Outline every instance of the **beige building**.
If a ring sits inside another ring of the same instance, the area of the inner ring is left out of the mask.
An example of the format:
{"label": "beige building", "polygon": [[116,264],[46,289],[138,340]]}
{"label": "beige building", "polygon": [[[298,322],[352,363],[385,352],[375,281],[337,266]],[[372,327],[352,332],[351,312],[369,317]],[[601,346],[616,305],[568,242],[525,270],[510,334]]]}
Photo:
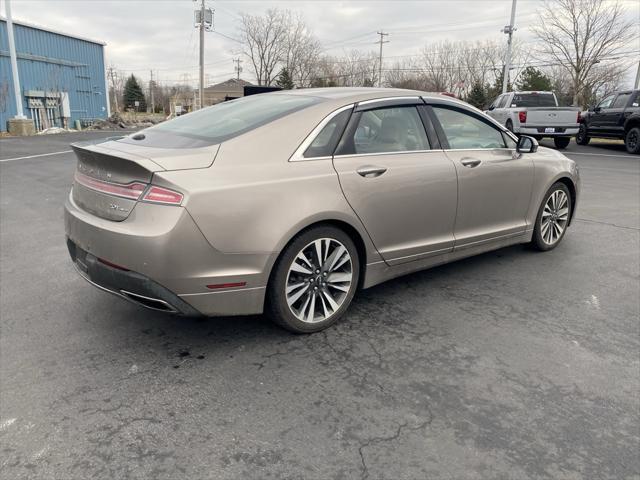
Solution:
{"label": "beige building", "polygon": [[204,88],[204,102],[205,106],[216,104],[224,101],[228,98],[244,97],[244,86],[249,85],[253,85],[249,82],[241,79],[230,78],[229,80],[213,85]]}

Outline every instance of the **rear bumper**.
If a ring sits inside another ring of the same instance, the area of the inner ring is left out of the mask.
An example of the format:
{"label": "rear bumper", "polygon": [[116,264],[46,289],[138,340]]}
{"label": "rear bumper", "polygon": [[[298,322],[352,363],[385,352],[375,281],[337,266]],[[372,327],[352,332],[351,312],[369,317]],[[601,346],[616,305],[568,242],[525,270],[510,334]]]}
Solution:
{"label": "rear bumper", "polygon": [[[157,310],[188,315],[224,316],[258,314],[263,311],[265,291],[270,270],[276,255],[268,253],[224,253],[211,247],[185,208],[138,203],[126,220],[119,222],[102,219],[79,208],[69,195],[65,204],[65,229],[71,256],[78,271],[84,278],[100,288],[141,305]],[[123,266],[124,270],[109,265]],[[229,289],[223,286],[231,283]]]}
{"label": "rear bumper", "polygon": [[[547,127],[529,126],[525,127],[521,126],[518,131],[519,134],[528,135],[542,136],[547,137],[558,137],[575,136],[578,132],[579,128],[577,125],[574,127]],[[545,132],[545,128],[554,128],[555,132]]]}
{"label": "rear bumper", "polygon": [[199,316],[202,314],[185,302],[172,292],[147,277],[131,271],[119,269],[100,262],[97,257],[81,249],[71,240],[67,239],[68,250],[75,267],[81,277],[100,289],[147,308],[154,310],[190,316]]}

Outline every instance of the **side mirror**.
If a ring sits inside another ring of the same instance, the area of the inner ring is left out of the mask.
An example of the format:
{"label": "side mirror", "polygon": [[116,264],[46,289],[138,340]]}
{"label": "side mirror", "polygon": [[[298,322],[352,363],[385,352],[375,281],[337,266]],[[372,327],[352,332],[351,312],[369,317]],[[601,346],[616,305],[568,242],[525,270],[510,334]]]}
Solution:
{"label": "side mirror", "polygon": [[495,106],[494,105],[490,105],[488,108],[488,111],[491,111],[495,109]]}
{"label": "side mirror", "polygon": [[597,106],[596,107],[595,106],[593,110],[595,113],[599,113],[601,111],[601,107]]}
{"label": "side mirror", "polygon": [[517,148],[517,153],[535,153],[538,149],[539,144],[535,138],[528,136],[521,136],[518,141]]}

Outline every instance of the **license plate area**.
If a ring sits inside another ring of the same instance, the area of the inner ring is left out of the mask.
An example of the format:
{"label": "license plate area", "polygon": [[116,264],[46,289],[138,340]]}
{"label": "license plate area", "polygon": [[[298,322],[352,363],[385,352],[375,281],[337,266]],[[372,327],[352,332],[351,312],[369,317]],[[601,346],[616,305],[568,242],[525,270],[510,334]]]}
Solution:
{"label": "license plate area", "polygon": [[555,130],[557,130],[553,127],[546,127],[544,131],[546,132],[544,133],[555,133]]}

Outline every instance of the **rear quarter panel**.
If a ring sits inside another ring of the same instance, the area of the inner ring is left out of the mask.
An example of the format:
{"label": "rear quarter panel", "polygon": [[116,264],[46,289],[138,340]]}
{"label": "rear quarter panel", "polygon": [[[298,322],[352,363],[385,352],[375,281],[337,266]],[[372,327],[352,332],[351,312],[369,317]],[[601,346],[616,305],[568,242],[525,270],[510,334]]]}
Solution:
{"label": "rear quarter panel", "polygon": [[326,220],[338,220],[349,224],[360,234],[368,253],[367,263],[380,259],[363,226],[344,198],[337,176],[330,159],[290,162],[289,158],[309,133],[326,114],[338,107],[334,105],[327,109],[314,112],[302,111],[223,143],[212,167],[200,170],[163,172],[157,174],[156,183],[179,186],[188,192],[185,205],[206,238],[215,249],[229,254],[266,253],[280,252],[294,235],[311,224]]}

